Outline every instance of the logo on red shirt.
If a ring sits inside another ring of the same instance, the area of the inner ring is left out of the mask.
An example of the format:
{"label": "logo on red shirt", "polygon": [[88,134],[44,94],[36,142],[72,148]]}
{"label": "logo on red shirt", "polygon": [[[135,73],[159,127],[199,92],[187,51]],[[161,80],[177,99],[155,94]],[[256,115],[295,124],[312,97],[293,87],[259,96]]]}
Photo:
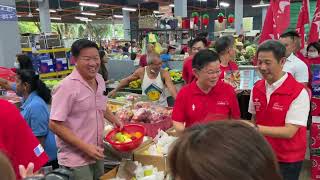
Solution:
{"label": "logo on red shirt", "polygon": [[277,102],[275,104],[274,102],[272,109],[280,111],[283,111],[284,110],[284,106],[280,104]]}

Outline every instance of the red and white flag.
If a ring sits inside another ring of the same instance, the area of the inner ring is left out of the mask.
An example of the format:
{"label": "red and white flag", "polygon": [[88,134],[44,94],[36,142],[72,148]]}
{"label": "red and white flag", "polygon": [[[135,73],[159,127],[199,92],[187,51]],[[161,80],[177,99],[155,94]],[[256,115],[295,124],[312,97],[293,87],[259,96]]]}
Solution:
{"label": "red and white flag", "polygon": [[304,28],[305,24],[309,24],[309,19],[308,2],[307,0],[303,0],[302,3],[302,5],[299,14],[296,27],[296,30],[299,34],[301,38],[301,48],[304,48],[305,27]]}
{"label": "red and white flag", "polygon": [[320,0],[317,0],[316,10],[315,11],[313,19],[311,25],[309,35],[309,40],[308,42],[309,44],[313,42],[317,42],[319,40],[320,24]]}
{"label": "red and white flag", "polygon": [[279,39],[280,35],[287,29],[290,23],[290,0],[270,0],[270,5],[267,11],[266,18],[264,24],[259,42],[260,43],[264,42],[265,40],[272,39]]}

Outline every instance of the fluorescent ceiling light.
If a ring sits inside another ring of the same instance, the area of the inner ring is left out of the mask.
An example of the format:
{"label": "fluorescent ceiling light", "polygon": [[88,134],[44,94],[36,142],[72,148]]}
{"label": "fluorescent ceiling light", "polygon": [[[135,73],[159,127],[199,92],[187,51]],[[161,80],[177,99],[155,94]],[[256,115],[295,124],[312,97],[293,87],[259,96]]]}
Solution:
{"label": "fluorescent ceiling light", "polygon": [[123,18],[123,15],[114,15],[115,18]]}
{"label": "fluorescent ceiling light", "polygon": [[170,4],[169,7],[175,7],[175,5],[174,4]]}
{"label": "fluorescent ceiling light", "polygon": [[157,11],[153,11],[154,14],[159,14],[161,12]]}
{"label": "fluorescent ceiling light", "polygon": [[224,2],[220,2],[220,6],[225,7],[229,7],[231,5],[228,3]]}
{"label": "fluorescent ceiling light", "polygon": [[203,2],[207,2],[207,0],[199,0],[197,1]]}
{"label": "fluorescent ceiling light", "polygon": [[264,7],[266,7],[270,5],[271,4],[266,3],[265,4],[263,0],[261,0],[259,4],[252,5],[253,8]]}
{"label": "fluorescent ceiling light", "polygon": [[93,20],[91,19],[80,19],[80,21],[83,21],[88,22]]}
{"label": "fluorescent ceiling light", "polygon": [[83,15],[96,16],[96,13],[82,12],[80,13]]}
{"label": "fluorescent ceiling light", "polygon": [[78,20],[85,19],[89,19],[86,17],[75,17],[75,19],[80,19]]}
{"label": "fluorescent ceiling light", "polygon": [[[57,10],[49,9],[50,14],[51,13],[55,13],[56,11]],[[39,11],[39,8],[36,8],[36,11]]]}
{"label": "fluorescent ceiling light", "polygon": [[17,15],[17,17],[23,17],[21,15]]}
{"label": "fluorescent ceiling light", "polygon": [[80,2],[79,5],[82,6],[94,7],[98,8],[99,6],[99,4],[92,3],[84,2]]}
{"label": "fluorescent ceiling light", "polygon": [[55,20],[61,20],[61,17],[50,17],[50,19]]}
{"label": "fluorescent ceiling light", "polygon": [[136,8],[124,7],[123,6],[122,10],[135,12],[137,9]]}

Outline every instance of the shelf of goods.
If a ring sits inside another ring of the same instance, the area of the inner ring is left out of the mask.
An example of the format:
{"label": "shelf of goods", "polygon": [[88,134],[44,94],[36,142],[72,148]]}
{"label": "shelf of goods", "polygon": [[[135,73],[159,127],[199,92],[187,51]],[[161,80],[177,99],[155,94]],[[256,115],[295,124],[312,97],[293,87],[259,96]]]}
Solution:
{"label": "shelf of goods", "polygon": [[72,62],[70,62],[70,58],[71,56],[70,52],[70,48],[62,48],[42,49],[34,51],[30,48],[23,48],[22,51],[28,54],[28,55],[32,60],[35,69],[39,72],[40,72],[40,77],[43,78],[53,78],[62,77],[67,75],[71,73],[73,68],[74,67]]}

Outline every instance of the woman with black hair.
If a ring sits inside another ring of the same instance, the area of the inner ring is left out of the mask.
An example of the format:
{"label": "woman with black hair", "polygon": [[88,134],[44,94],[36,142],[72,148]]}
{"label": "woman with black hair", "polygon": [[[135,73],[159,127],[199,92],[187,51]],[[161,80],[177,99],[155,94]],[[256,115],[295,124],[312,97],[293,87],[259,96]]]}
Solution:
{"label": "woman with black hair", "polygon": [[[14,66],[16,68],[11,69],[15,72],[20,69],[20,70],[25,69],[31,70],[34,71],[34,67],[33,66],[32,61],[29,56],[28,56],[24,54],[17,54],[16,57],[17,58],[14,64]],[[7,90],[11,90],[16,91],[16,83],[14,83],[2,78],[0,78],[0,87],[1,87]]]}
{"label": "woman with black hair", "polygon": [[32,62],[32,61],[29,56],[28,56],[24,54],[19,54],[15,57],[17,57],[17,59],[15,63],[14,64],[15,68],[18,69],[27,69],[34,70],[34,68]]}
{"label": "woman with black hair", "polygon": [[105,63],[109,62],[108,61],[105,51],[101,50],[100,49],[99,54],[101,62],[101,63],[98,73],[101,74],[105,82],[109,81],[108,80],[108,72],[106,68]]}
{"label": "woman with black hair", "polygon": [[58,168],[57,157],[57,150],[55,141],[53,133],[49,129],[49,113],[48,106],[51,102],[51,92],[49,88],[39,79],[39,75],[32,70],[18,70],[17,73],[16,86],[17,84],[16,91],[17,95],[23,97],[24,101],[21,107],[21,113],[24,118],[43,147],[45,151],[49,157],[49,165],[53,165],[53,168]]}

